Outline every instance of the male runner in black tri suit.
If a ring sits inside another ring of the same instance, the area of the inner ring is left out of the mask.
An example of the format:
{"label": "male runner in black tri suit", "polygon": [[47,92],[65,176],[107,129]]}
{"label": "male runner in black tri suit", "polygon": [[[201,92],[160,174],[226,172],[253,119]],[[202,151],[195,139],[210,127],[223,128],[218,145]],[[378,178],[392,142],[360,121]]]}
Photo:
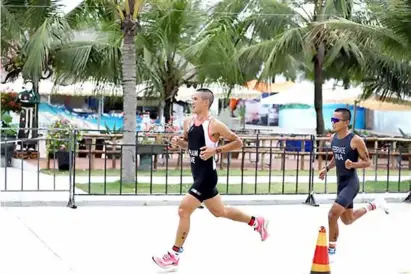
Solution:
{"label": "male runner in black tri suit", "polygon": [[[209,111],[214,99],[212,91],[208,89],[198,89],[192,97],[192,110],[195,115],[191,118],[184,120],[184,137],[173,137],[172,144],[183,148],[188,148],[191,164],[192,175],[194,182],[180,204],[178,212],[180,217],[178,229],[174,245],[170,250],[160,257],[153,256],[152,259],[160,267],[165,269],[176,268],[179,262],[179,257],[182,252],[182,247],[187,237],[190,226],[190,215],[203,203],[214,216],[225,218],[240,222],[246,223],[259,233],[262,241],[266,240],[268,236],[267,227],[268,221],[262,217],[256,217],[247,215],[238,209],[231,207],[226,207],[223,203],[217,189],[218,176],[216,170],[216,163],[213,156],[218,153],[224,153],[241,148],[243,144],[240,138],[229,129],[225,124],[210,116]],[[220,137],[221,137],[231,142],[217,148]]]}
{"label": "male runner in black tri suit", "polygon": [[[353,133],[349,132],[349,126],[351,118],[351,112],[345,108],[337,108],[331,119],[333,126],[334,133],[331,139],[331,148],[333,152],[333,157],[329,164],[321,170],[319,177],[323,179],[328,171],[332,168],[336,166],[337,182],[337,198],[334,203],[328,214],[329,230],[329,246],[328,250],[331,262],[336,251],[336,244],[339,233],[338,221],[339,217],[345,225],[350,225],[368,212],[381,207],[388,215],[389,211],[388,206],[384,199],[377,199],[369,203],[364,207],[353,211],[353,203],[355,198],[359,191],[359,180],[356,169],[361,168],[366,168],[370,166],[371,162],[367,148],[363,139]],[[358,161],[360,157],[362,161]]]}

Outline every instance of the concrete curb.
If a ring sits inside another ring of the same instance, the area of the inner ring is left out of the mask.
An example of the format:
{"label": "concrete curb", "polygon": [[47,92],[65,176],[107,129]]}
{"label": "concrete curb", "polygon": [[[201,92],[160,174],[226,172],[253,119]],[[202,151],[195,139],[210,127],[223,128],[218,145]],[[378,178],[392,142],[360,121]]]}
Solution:
{"label": "concrete curb", "polygon": [[[92,206],[178,206],[183,196],[179,195],[172,196],[166,195],[148,196],[75,196],[75,204],[77,207]],[[1,206],[8,207],[43,207],[47,206],[56,207],[66,207],[68,203],[69,193],[41,193],[41,196],[36,193],[28,193],[29,195],[20,195],[23,193],[16,193],[12,196],[7,193],[2,193]],[[285,205],[302,205],[309,195],[222,195],[223,201],[229,205],[238,206]],[[406,193],[377,193],[375,194],[359,194],[355,200],[355,203],[363,203],[368,202],[377,197],[381,196],[385,198],[388,203],[400,203],[404,201],[408,194]],[[335,194],[314,194],[314,199],[318,205],[326,204],[330,204],[334,202],[335,198]]]}

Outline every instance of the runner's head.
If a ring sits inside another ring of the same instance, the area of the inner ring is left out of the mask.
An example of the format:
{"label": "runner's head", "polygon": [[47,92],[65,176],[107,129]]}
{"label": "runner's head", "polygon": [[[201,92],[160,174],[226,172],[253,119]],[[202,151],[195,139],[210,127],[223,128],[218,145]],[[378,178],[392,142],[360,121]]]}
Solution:
{"label": "runner's head", "polygon": [[332,124],[334,132],[340,132],[340,131],[348,129],[350,123],[351,117],[351,113],[349,109],[345,108],[337,108],[334,112],[334,113],[331,119]]}
{"label": "runner's head", "polygon": [[192,110],[194,114],[199,114],[209,110],[209,109],[213,103],[214,99],[214,96],[212,91],[206,88],[201,88],[196,90],[192,97]]}

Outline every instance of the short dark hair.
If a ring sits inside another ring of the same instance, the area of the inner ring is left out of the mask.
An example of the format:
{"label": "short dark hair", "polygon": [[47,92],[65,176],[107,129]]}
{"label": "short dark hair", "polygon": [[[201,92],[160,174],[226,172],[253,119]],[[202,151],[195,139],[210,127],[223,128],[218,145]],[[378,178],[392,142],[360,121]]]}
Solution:
{"label": "short dark hair", "polygon": [[214,99],[214,95],[212,91],[210,89],[206,88],[200,88],[195,91],[199,92],[204,93],[204,96],[202,96],[204,100],[208,100],[209,104],[209,109],[213,103]]}
{"label": "short dark hair", "polygon": [[338,108],[334,110],[336,111],[334,112],[338,112],[342,114],[344,119],[345,120],[346,120],[350,121],[351,119],[351,111],[349,109],[345,108]]}

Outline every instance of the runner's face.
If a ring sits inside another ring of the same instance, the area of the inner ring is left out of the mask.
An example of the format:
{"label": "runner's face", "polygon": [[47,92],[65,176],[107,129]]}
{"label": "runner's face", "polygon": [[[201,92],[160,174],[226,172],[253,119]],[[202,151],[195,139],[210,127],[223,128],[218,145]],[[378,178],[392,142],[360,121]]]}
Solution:
{"label": "runner's face", "polygon": [[332,126],[334,131],[337,132],[338,132],[344,129],[348,126],[348,122],[350,121],[345,121],[343,116],[342,113],[338,112],[334,112],[333,116],[331,118]]}
{"label": "runner's face", "polygon": [[192,112],[195,114],[201,113],[203,111],[208,108],[208,101],[204,99],[203,98],[199,92],[196,92],[192,97]]}

